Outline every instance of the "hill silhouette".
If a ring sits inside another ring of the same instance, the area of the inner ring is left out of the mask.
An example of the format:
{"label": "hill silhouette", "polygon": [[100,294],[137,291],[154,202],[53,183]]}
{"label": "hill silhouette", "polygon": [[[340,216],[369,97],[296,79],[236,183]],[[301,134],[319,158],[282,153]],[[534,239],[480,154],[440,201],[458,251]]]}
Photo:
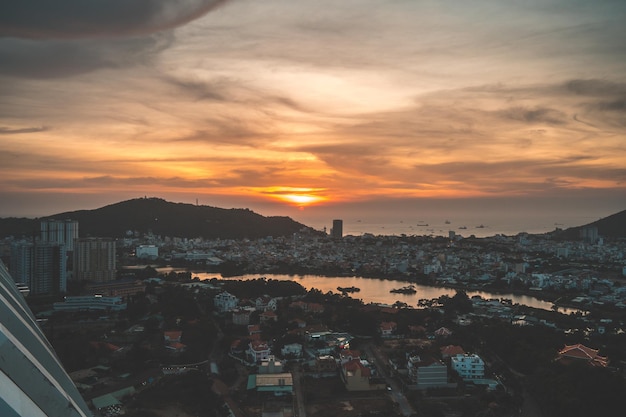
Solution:
{"label": "hill silhouette", "polygon": [[79,232],[81,237],[95,236],[104,237],[124,237],[128,231],[136,231],[143,234],[150,232],[156,235],[193,238],[195,237],[232,239],[288,236],[304,230],[314,233],[322,233],[286,217],[279,216],[265,217],[247,209],[230,209],[169,202],[159,198],[140,198],[121,202],[92,210],[70,211],[36,219],[14,218],[0,220],[0,235],[27,236],[34,234],[38,235],[40,220],[45,219],[71,219],[79,222]]}
{"label": "hill silhouette", "polygon": [[558,238],[572,240],[579,238],[583,228],[591,226],[597,227],[599,236],[613,238],[626,238],[626,210],[614,214],[585,225],[573,227],[563,230],[552,232],[555,237]]}

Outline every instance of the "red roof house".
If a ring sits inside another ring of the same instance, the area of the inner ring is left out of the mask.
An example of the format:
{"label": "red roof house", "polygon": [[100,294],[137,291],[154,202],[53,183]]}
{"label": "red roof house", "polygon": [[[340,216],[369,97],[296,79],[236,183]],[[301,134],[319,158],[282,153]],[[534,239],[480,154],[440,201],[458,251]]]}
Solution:
{"label": "red roof house", "polygon": [[559,351],[557,359],[558,361],[566,364],[575,361],[586,361],[589,365],[594,366],[606,367],[609,362],[608,358],[603,356],[598,355],[598,350],[590,348],[581,344],[577,344],[573,345],[567,345]]}

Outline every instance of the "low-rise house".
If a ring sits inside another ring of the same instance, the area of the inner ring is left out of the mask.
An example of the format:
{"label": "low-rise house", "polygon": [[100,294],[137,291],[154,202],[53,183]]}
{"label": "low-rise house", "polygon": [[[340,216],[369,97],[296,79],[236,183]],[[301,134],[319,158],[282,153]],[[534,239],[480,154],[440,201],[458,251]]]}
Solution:
{"label": "low-rise house", "polygon": [[397,323],[396,323],[392,321],[385,321],[381,323],[380,322],[379,330],[381,337],[385,338],[389,338],[393,337],[397,328]]}
{"label": "low-rise house", "polygon": [[287,344],[282,347],[281,349],[281,353],[283,357],[288,358],[301,358],[303,354],[303,348],[302,344],[298,343],[290,343],[292,344]]}
{"label": "low-rise house", "polygon": [[169,352],[175,354],[179,354],[185,351],[187,346],[185,344],[178,342],[173,342],[166,344],[165,347]]}
{"label": "low-rise house", "polygon": [[167,351],[173,354],[179,354],[185,351],[187,346],[181,342],[183,332],[179,330],[173,330],[169,331],[164,331],[164,341],[165,347]]}
{"label": "low-rise house", "polygon": [[180,342],[182,337],[182,331],[178,330],[172,330],[170,331],[164,331],[164,339],[165,343],[178,342]]}
{"label": "low-rise house", "polygon": [[455,345],[448,345],[440,348],[441,355],[443,359],[445,359],[458,355],[463,355],[466,353],[461,346]]}
{"label": "low-rise house", "polygon": [[306,321],[298,318],[295,318],[289,322],[290,324],[293,323],[295,324],[297,328],[301,329],[306,327],[307,325]]}
{"label": "low-rise house", "polygon": [[314,371],[320,374],[324,374],[329,373],[334,374],[337,370],[337,363],[336,359],[332,356],[328,355],[323,355],[321,356],[317,356],[315,360]]}
{"label": "low-rise house", "polygon": [[410,325],[408,326],[409,334],[412,336],[420,336],[425,334],[427,329],[423,326],[419,325]]}
{"label": "low-rise house", "polygon": [[275,322],[278,320],[278,316],[275,312],[271,310],[268,310],[260,314],[260,320],[261,324],[265,324],[273,322]]}
{"label": "low-rise house", "polygon": [[261,328],[259,324],[252,324],[247,326],[248,334],[250,338],[255,339],[259,339],[261,336],[261,332],[262,334]]}
{"label": "low-rise house", "polygon": [[214,303],[215,309],[219,312],[225,312],[234,310],[237,306],[239,300],[233,295],[227,292],[223,292],[218,294],[214,297]]}
{"label": "low-rise house", "polygon": [[247,309],[238,309],[233,311],[232,317],[232,321],[234,325],[247,325],[250,323],[250,319],[251,311]]}
{"label": "low-rise house", "polygon": [[381,381],[379,384],[372,381],[372,374],[371,369],[367,367],[358,359],[354,359],[341,365],[341,376],[347,390],[350,391],[365,391],[385,389],[386,384]]}
{"label": "low-rise house", "polygon": [[607,357],[601,356],[598,354],[598,350],[590,348],[581,344],[577,344],[573,345],[567,345],[559,351],[557,359],[560,363],[567,364],[574,362],[585,362],[594,367],[604,367],[608,366],[609,361]]}
{"label": "low-rise house", "polygon": [[261,362],[258,367],[258,374],[272,374],[283,373],[284,367],[282,360],[277,359],[271,354],[267,359]]}
{"label": "low-rise house", "polygon": [[271,350],[267,342],[260,340],[253,340],[249,343],[247,352],[249,360],[254,363],[258,363],[264,360],[267,360],[271,354]]}
{"label": "low-rise house", "polygon": [[345,349],[340,351],[339,356],[339,360],[341,364],[342,365],[348,362],[358,359],[360,359],[361,353],[360,355],[360,351],[356,350]]}
{"label": "low-rise house", "polygon": [[434,331],[435,336],[442,338],[445,338],[451,335],[452,335],[452,331],[445,327],[442,327]]}
{"label": "low-rise house", "polygon": [[448,386],[448,367],[440,361],[431,357],[423,358],[417,355],[413,355],[408,357],[407,366],[409,380],[420,389],[439,388]]}
{"label": "low-rise house", "polygon": [[322,304],[309,302],[299,301],[295,301],[290,304],[290,308],[294,308],[299,309],[305,312],[313,314],[318,314],[324,312],[324,307]]}
{"label": "low-rise house", "polygon": [[231,343],[230,348],[230,354],[236,356],[243,356],[246,351],[247,343],[250,343],[245,339],[236,339]]}
{"label": "low-rise house", "polygon": [[263,295],[263,296],[256,298],[254,302],[255,304],[255,308],[260,311],[266,311],[270,310],[272,311],[276,311],[277,307],[277,300],[267,295]]}

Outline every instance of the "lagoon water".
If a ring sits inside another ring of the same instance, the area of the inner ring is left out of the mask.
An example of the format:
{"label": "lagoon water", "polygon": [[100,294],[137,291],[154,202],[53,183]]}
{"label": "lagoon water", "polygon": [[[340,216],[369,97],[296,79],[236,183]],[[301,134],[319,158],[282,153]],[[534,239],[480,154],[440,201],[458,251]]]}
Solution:
{"label": "lagoon water", "polygon": [[[445,295],[452,296],[456,293],[455,289],[440,287],[435,287],[413,284],[417,292],[413,294],[390,293],[392,289],[400,288],[409,284],[404,281],[356,277],[330,277],[311,275],[253,274],[224,278],[212,273],[198,273],[194,272],[191,276],[203,279],[212,279],[210,278],[249,280],[264,277],[268,279],[295,281],[308,290],[315,288],[325,293],[329,291],[338,292],[337,287],[359,287],[360,291],[348,295],[354,298],[360,299],[366,303],[378,303],[391,305],[398,301],[403,302],[415,308],[420,299],[433,299]],[[469,297],[478,295],[486,299],[492,298],[497,299],[503,298],[512,300],[513,304],[518,304],[540,309],[551,310],[554,304],[527,295],[505,294],[497,294],[479,291],[467,291]],[[560,312],[567,314],[579,311],[575,309],[559,308]]]}

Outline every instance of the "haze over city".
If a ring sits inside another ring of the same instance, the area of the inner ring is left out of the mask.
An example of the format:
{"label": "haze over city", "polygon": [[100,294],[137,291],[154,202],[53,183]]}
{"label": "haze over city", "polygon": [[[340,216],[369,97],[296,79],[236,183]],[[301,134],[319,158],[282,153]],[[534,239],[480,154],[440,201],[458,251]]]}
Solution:
{"label": "haze over city", "polygon": [[63,211],[94,208],[147,194],[173,201],[224,207],[246,207],[265,215],[287,215],[306,224],[332,218],[422,219],[427,215],[469,211],[531,216],[548,212],[585,222],[626,209],[626,2],[605,0],[587,2],[559,0],[522,2],[346,1],[140,1],[50,2],[32,0],[0,5],[0,216],[44,216]]}

